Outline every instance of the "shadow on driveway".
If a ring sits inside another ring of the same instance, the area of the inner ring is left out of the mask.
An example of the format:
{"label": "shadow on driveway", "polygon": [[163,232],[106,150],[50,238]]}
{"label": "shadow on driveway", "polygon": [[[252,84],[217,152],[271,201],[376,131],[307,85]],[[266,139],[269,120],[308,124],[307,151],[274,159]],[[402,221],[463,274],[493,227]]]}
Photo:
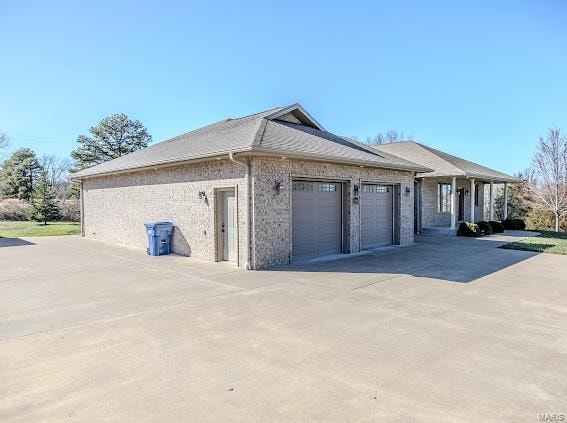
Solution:
{"label": "shadow on driveway", "polygon": [[32,245],[36,245],[33,243],[20,238],[0,238],[0,248],[5,247],[21,246]]}
{"label": "shadow on driveway", "polygon": [[520,238],[520,234],[506,234],[498,236],[475,239],[462,237],[417,235],[415,244],[408,246],[400,247],[396,246],[367,251],[353,256],[334,256],[333,260],[316,260],[279,268],[273,270],[297,272],[323,272],[347,274],[351,273],[355,274],[363,273],[386,276],[407,275],[418,277],[430,278],[452,282],[467,283],[496,272],[537,255],[539,253],[514,250],[506,250],[496,248]]}

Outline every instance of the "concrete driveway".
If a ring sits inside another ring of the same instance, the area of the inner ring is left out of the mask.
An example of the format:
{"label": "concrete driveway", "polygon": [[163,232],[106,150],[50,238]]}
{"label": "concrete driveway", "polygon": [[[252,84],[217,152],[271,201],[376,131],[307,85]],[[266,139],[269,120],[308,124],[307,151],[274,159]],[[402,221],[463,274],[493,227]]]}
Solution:
{"label": "concrete driveway", "polygon": [[469,421],[538,421],[543,413],[567,414],[567,257],[497,249],[507,237],[475,239],[422,237],[411,247],[385,249],[347,259],[320,262],[263,272],[242,272],[228,265],[204,262],[184,257],[147,257],[145,252],[73,237],[0,240],[0,421],[425,421],[438,422]]}

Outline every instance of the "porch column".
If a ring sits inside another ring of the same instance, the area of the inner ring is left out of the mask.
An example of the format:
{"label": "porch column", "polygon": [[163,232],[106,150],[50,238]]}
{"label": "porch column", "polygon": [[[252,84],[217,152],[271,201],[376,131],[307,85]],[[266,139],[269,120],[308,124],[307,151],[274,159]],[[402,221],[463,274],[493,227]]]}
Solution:
{"label": "porch column", "polygon": [[489,196],[489,220],[492,221],[494,220],[494,191],[493,182],[491,179],[490,183]]}
{"label": "porch column", "polygon": [[451,198],[451,229],[456,229],[456,200],[457,196],[456,194],[457,188],[456,177],[452,177]]}
{"label": "porch column", "polygon": [[504,204],[503,202],[503,219],[507,219],[508,215],[508,197],[507,188],[507,184],[505,181],[503,189]]}
{"label": "porch column", "polygon": [[475,221],[475,180],[474,178],[470,180],[470,222],[474,223]]}

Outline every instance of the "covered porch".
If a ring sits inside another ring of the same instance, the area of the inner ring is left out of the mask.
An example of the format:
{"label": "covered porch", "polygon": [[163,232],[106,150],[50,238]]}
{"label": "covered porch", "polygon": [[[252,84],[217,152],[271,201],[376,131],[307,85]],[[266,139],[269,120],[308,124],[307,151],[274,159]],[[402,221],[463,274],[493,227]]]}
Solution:
{"label": "covered porch", "polygon": [[444,177],[425,177],[416,179],[415,200],[415,233],[438,235],[456,235],[460,223],[465,221],[474,222],[485,220],[495,220],[496,208],[495,200],[497,191],[501,190],[503,198],[499,215],[505,220],[508,215],[508,184],[511,180],[491,179],[482,176],[476,177],[453,176]]}

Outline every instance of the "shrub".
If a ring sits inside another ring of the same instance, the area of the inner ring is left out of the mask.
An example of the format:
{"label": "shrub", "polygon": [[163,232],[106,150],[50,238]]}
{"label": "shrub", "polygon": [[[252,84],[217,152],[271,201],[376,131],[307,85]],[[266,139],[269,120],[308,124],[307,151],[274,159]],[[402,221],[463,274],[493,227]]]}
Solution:
{"label": "shrub", "polygon": [[483,235],[490,235],[493,233],[493,229],[491,223],[484,221],[480,221],[476,223]]}
{"label": "shrub", "polygon": [[517,229],[520,230],[524,230],[526,229],[526,225],[524,220],[520,219],[514,219],[515,224]]}
{"label": "shrub", "polygon": [[462,223],[461,223],[458,230],[457,235],[461,236],[470,237],[479,237],[480,235],[480,229],[478,225],[470,222],[464,222]]}
{"label": "shrub", "polygon": [[520,219],[505,219],[502,223],[503,227],[507,230],[525,230],[526,226],[524,220]]}
{"label": "shrub", "polygon": [[489,221],[490,226],[491,225],[493,234],[494,233],[503,233],[505,229],[502,223],[497,221]]}
{"label": "shrub", "polygon": [[19,221],[23,221],[27,220],[27,209],[29,208],[29,204],[16,200],[7,200],[0,202],[0,220]]}
{"label": "shrub", "polygon": [[79,222],[80,220],[80,204],[78,200],[67,200],[60,203],[60,215],[62,221]]}
{"label": "shrub", "polygon": [[515,224],[513,219],[506,219],[502,221],[502,224],[505,230],[514,230],[515,228]]}

